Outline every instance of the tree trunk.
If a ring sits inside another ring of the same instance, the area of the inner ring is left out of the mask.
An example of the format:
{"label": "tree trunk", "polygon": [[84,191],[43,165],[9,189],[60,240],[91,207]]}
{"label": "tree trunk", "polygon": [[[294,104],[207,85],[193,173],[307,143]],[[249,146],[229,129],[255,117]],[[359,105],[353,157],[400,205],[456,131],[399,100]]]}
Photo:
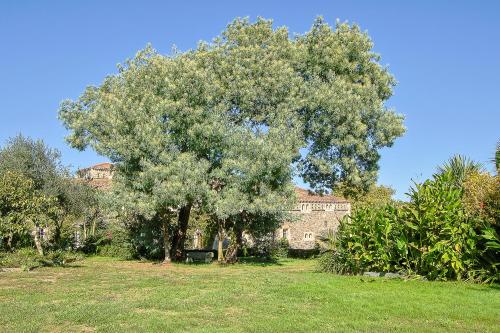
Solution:
{"label": "tree trunk", "polygon": [[91,219],[92,226],[91,227],[92,236],[95,236],[95,232],[97,227],[97,223],[99,215],[99,211],[98,209],[94,209],[93,212]]}
{"label": "tree trunk", "polygon": [[242,248],[243,244],[243,229],[242,229],[237,226],[236,225],[235,231],[236,243],[238,246],[238,248]]}
{"label": "tree trunk", "polygon": [[223,261],[224,260],[223,249],[224,232],[223,228],[222,223],[219,222],[218,239],[218,261],[219,263]]}
{"label": "tree trunk", "polygon": [[238,258],[237,257],[239,249],[242,247],[243,235],[242,236],[243,231],[242,230],[238,224],[236,224],[234,228],[235,237],[235,241],[231,243],[226,252],[225,261],[227,263],[233,263],[237,262]]}
{"label": "tree trunk", "polygon": [[184,252],[187,230],[189,225],[189,219],[192,206],[193,205],[189,204],[180,209],[178,215],[178,222],[176,230],[173,236],[171,254],[174,260],[178,261],[182,261],[183,256]]}
{"label": "tree trunk", "polygon": [[38,253],[43,256],[44,254],[40,238],[39,237],[39,231],[37,226],[35,226],[33,233],[35,246],[36,246]]}
{"label": "tree trunk", "polygon": [[163,226],[163,232],[164,252],[165,256],[164,259],[164,263],[170,263],[171,261],[170,253],[171,249],[170,237],[169,230],[169,225],[168,221],[164,221]]}
{"label": "tree trunk", "polygon": [[61,230],[62,226],[56,223],[53,226],[54,231],[54,235],[53,240],[54,244],[58,245],[60,244],[61,236]]}
{"label": "tree trunk", "polygon": [[7,249],[10,251],[12,251],[13,233],[11,231],[8,235],[7,242]]}

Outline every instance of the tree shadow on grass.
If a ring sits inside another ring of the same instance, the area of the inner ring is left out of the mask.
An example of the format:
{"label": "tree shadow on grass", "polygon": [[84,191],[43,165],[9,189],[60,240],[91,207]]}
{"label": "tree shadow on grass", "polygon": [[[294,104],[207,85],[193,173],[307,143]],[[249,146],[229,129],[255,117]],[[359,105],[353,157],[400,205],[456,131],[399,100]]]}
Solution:
{"label": "tree shadow on grass", "polygon": [[500,291],[500,284],[496,283],[492,284],[491,283],[488,287],[488,290],[494,289],[492,290]]}
{"label": "tree shadow on grass", "polygon": [[271,258],[250,257],[239,257],[238,259],[238,263],[253,266],[267,267],[268,266],[282,266],[283,264],[278,260]]}
{"label": "tree shadow on grass", "polygon": [[[54,267],[58,267],[66,269],[75,269],[79,268],[88,267],[88,265],[76,264],[64,264],[66,265],[56,266],[51,266]],[[46,267],[51,267],[49,266],[48,266]]]}
{"label": "tree shadow on grass", "polygon": [[272,266],[282,266],[283,264],[278,260],[270,258],[250,257],[238,257],[238,261],[231,263],[227,263],[223,262],[219,264],[216,259],[210,263],[200,262],[198,261],[187,263],[184,261],[175,263],[176,265],[197,266],[211,265],[230,266],[242,264],[244,265],[253,266],[265,267]]}

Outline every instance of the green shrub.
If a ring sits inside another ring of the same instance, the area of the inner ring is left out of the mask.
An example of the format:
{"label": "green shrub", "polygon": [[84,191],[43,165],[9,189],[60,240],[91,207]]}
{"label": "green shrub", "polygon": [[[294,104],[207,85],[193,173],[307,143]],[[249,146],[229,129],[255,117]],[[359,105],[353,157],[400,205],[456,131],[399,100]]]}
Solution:
{"label": "green shrub", "polygon": [[158,240],[162,240],[163,234],[160,221],[154,220],[149,221],[140,216],[135,218],[137,218],[139,222],[128,224],[126,227],[117,229],[113,232],[112,239],[112,244],[122,244],[122,246],[126,246],[130,245],[133,250],[134,257],[145,258],[153,260],[158,260],[163,259],[164,253],[163,242]]}
{"label": "green shrub", "polygon": [[81,244],[79,248],[80,251],[86,254],[96,254],[98,253],[98,249],[99,247],[109,243],[110,241],[109,239],[105,237],[102,233],[99,233],[95,235],[89,235],[84,239],[81,242]]}
{"label": "green shrub", "polygon": [[280,238],[282,239],[277,240],[275,245],[273,249],[272,257],[277,258],[284,258],[288,257],[289,245],[288,239],[284,238]]}
{"label": "green shrub", "polygon": [[87,254],[93,254],[124,259],[131,259],[137,256],[131,243],[129,232],[120,224],[115,222],[116,223],[109,223],[105,229],[100,231],[94,235],[89,235],[86,239],[82,241],[82,244],[79,250]]}
{"label": "green shrub", "polygon": [[289,245],[288,240],[283,238],[278,240],[276,240],[272,234],[271,234],[256,238],[253,250],[255,255],[258,257],[275,260],[279,258],[283,258],[288,256]]}
{"label": "green shrub", "polygon": [[348,261],[340,257],[347,252],[341,251],[326,251],[319,257],[318,261],[319,269],[324,272],[339,274],[348,274],[352,273],[352,269],[349,269]]}
{"label": "green shrub", "polygon": [[463,279],[494,282],[499,280],[499,254],[500,242],[496,230],[487,222],[466,214],[463,204],[463,189],[456,186],[450,172],[436,175],[422,184],[418,184],[409,192],[410,202],[400,207],[365,208],[357,210],[351,217],[343,219],[334,240],[321,242],[327,245],[319,262],[321,270],[344,274],[357,274],[367,271],[390,272],[398,272],[421,275],[433,280]]}
{"label": "green shrub", "polygon": [[321,241],[325,253],[319,261],[321,270],[343,274],[357,274],[366,271],[391,271],[400,270],[399,266],[401,254],[397,247],[396,240],[401,233],[401,225],[397,222],[398,210],[391,206],[376,208],[360,208],[349,218],[345,218],[341,223],[335,235],[330,234]]}
{"label": "green shrub", "polygon": [[34,249],[30,248],[22,248],[14,252],[10,252],[0,253],[0,267],[7,268],[21,268],[24,270],[30,270],[37,267],[41,267],[39,260],[41,258],[38,253]]}
{"label": "green shrub", "polygon": [[112,244],[108,244],[99,248],[98,254],[102,256],[113,257],[123,259],[127,259],[125,260],[131,259],[134,257],[132,249],[130,247],[126,247]]}
{"label": "green shrub", "polygon": [[52,266],[63,266],[69,263],[80,260],[84,257],[79,254],[60,250],[47,252],[44,256],[39,255],[37,251],[32,248],[22,248],[14,252],[8,252],[0,253],[0,267],[9,268],[21,268],[28,271],[39,267]]}

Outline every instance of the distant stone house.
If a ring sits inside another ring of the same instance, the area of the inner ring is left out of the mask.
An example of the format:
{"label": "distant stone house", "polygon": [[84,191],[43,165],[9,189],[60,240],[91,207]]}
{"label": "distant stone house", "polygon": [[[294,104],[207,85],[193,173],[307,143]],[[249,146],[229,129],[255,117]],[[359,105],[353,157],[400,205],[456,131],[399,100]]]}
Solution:
{"label": "distant stone house", "polygon": [[80,180],[86,181],[91,186],[98,189],[103,189],[105,190],[110,188],[114,172],[114,168],[112,163],[104,162],[106,163],[100,163],[83,169],[79,169],[76,173],[76,178]]}
{"label": "distant stone house", "polygon": [[[275,235],[276,239],[287,238],[291,249],[306,250],[314,248],[318,237],[324,235],[330,230],[336,230],[342,218],[346,215],[350,214],[351,208],[350,203],[346,199],[330,195],[322,195],[316,194],[308,190],[296,187],[295,191],[297,198],[297,204],[291,212],[296,218],[284,223],[276,230]],[[109,163],[101,163],[90,167],[83,169],[77,171],[77,178],[83,179],[89,182],[90,185],[96,188],[105,190],[110,188],[113,175],[113,164]],[[198,229],[193,236],[193,244],[195,248],[201,247],[201,240],[203,236]]]}
{"label": "distant stone house", "polygon": [[[112,163],[105,162],[93,165],[89,167],[77,170],[75,177],[75,181],[87,184],[94,188],[101,190],[106,190],[110,189],[114,172],[114,167]],[[74,234],[74,247],[77,248],[81,246],[88,232],[89,232],[84,223],[77,222],[74,226],[75,229]]]}
{"label": "distant stone house", "polygon": [[330,195],[322,195],[316,194],[308,190],[296,187],[297,204],[291,213],[297,218],[289,222],[285,222],[275,233],[275,238],[287,238],[291,249],[301,249],[305,250],[314,248],[318,237],[326,234],[330,230],[336,230],[342,218],[346,215],[350,214],[351,207],[350,203],[346,199]]}

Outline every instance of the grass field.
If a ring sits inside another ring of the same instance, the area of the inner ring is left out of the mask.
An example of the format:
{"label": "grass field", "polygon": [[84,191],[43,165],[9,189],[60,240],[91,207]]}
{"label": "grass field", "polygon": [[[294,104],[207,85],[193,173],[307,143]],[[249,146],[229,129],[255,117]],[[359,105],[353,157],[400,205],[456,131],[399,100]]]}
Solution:
{"label": "grass field", "polygon": [[466,332],[500,332],[500,286],[473,285],[469,283],[409,281],[337,276],[315,272],[315,262],[311,260],[285,260],[278,264],[247,263],[229,266],[176,264],[164,266],[143,262],[125,261],[103,258],[90,258],[71,267],[59,268],[44,268],[29,272],[0,273],[0,332],[128,332],[133,331],[156,332],[311,332],[335,331],[398,332],[433,331]]}

